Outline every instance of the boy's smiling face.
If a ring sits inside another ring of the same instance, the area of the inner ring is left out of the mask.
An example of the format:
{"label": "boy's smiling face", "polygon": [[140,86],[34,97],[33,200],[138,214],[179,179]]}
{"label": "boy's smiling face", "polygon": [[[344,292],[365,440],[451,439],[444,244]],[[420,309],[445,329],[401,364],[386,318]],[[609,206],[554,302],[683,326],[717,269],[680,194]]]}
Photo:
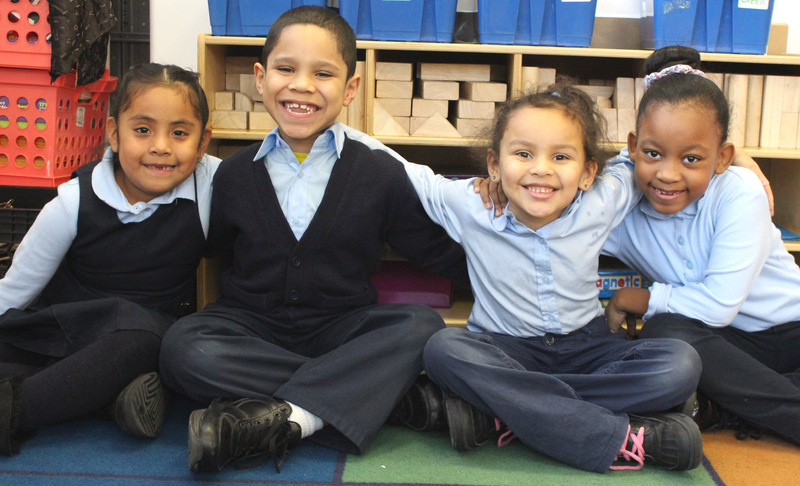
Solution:
{"label": "boy's smiling face", "polygon": [[266,108],[278,125],[282,137],[294,152],[309,153],[317,137],[334,124],[343,106],[348,106],[355,97],[360,79],[357,75],[347,78],[347,67],[333,36],[326,30],[313,24],[293,24],[283,30],[274,48],[267,58],[265,67],[259,63],[255,64],[256,85]]}

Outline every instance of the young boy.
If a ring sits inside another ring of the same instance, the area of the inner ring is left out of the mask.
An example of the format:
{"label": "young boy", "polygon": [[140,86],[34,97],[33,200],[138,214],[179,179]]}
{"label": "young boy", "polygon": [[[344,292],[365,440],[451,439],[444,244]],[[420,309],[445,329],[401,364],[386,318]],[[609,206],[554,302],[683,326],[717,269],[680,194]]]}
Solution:
{"label": "young boy", "polygon": [[322,7],[300,7],[284,13],[270,28],[260,62],[255,64],[256,83],[266,108],[279,126],[261,143],[242,150],[222,163],[215,178],[209,243],[213,252],[232,247],[234,264],[220,278],[221,297],[202,311],[175,323],[164,338],[160,363],[165,383],[196,400],[214,400],[208,408],[192,412],[189,423],[189,468],[196,472],[218,471],[231,462],[271,457],[278,468],[286,453],[311,434],[316,442],[351,453],[362,453],[422,369],[421,354],[427,339],[444,325],[439,315],[427,307],[414,305],[376,305],[377,294],[369,279],[376,273],[385,241],[406,258],[452,278],[467,279],[463,250],[428,219],[401,163],[369,136],[334,122],[341,109],[353,100],[361,79],[355,73],[356,47],[353,29],[333,11]]}

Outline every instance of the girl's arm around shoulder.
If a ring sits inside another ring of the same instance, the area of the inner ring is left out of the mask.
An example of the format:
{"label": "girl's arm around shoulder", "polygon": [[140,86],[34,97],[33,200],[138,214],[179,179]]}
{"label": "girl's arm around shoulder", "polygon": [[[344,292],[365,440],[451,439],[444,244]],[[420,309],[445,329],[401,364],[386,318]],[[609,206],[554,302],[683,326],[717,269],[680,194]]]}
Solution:
{"label": "girl's arm around shoulder", "polygon": [[623,149],[620,154],[609,159],[605,163],[603,169],[587,192],[590,193],[590,198],[599,198],[598,203],[615,212],[614,227],[636,206],[642,196],[634,177],[634,163],[629,159],[627,149]]}
{"label": "girl's arm around shoulder", "polygon": [[472,206],[476,204],[483,208],[479,195],[473,191],[473,179],[453,179],[434,173],[430,167],[402,160],[409,178],[427,214],[433,221],[442,226],[457,240],[462,232],[462,222],[468,215]]}
{"label": "girl's arm around shoulder", "polygon": [[57,196],[45,205],[24,237],[13,257],[13,263],[0,283],[0,313],[4,313],[10,308],[24,309],[38,296],[53,276],[73,242],[77,233],[77,222],[80,193],[77,178],[59,186]]}

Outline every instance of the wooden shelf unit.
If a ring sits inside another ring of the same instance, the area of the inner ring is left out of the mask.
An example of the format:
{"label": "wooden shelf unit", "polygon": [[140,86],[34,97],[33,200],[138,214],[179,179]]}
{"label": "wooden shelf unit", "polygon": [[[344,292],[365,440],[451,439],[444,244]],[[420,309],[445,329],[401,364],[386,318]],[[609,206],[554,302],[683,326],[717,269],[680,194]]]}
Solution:
{"label": "wooden shelf unit", "polygon": [[[522,66],[551,67],[582,82],[588,79],[614,79],[621,76],[641,77],[643,61],[652,51],[646,50],[576,48],[540,46],[369,41],[359,40],[357,44],[359,61],[365,61],[365,74],[362,82],[365,92],[364,126],[366,133],[372,135],[374,112],[376,62],[448,62],[468,64],[491,64],[505,66],[510,96],[522,89]],[[758,161],[771,183],[775,196],[775,221],[800,235],[800,150],[745,147],[746,151]],[[438,172],[461,173],[475,173],[476,165],[465,162],[464,151],[481,144],[482,140],[474,138],[393,137],[374,136],[413,161],[430,163]],[[198,70],[201,82],[208,95],[210,110],[214,109],[214,92],[225,90],[225,56],[259,56],[264,42],[264,37],[226,37],[201,34],[198,40]],[[800,55],[751,55],[712,53],[702,53],[701,57],[710,72],[800,76]],[[244,130],[213,130],[211,152],[221,144],[240,142],[249,144],[264,138],[267,132]],[[449,325],[464,325],[471,303],[457,301],[453,308],[440,310]],[[800,242],[786,242],[786,248],[800,254]],[[421,152],[430,160],[425,162],[413,156]],[[613,144],[618,149],[622,144]]]}

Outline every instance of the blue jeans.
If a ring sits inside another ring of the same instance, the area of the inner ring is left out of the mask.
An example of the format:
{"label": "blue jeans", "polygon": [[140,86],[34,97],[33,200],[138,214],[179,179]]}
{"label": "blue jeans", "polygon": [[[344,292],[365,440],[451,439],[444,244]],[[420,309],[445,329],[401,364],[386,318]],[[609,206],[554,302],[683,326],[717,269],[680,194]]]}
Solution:
{"label": "blue jeans", "polygon": [[701,370],[700,358],[685,342],[667,339],[627,341],[621,334],[611,334],[603,317],[598,317],[582,328],[567,335],[548,334],[529,338],[474,332],[457,328],[448,328],[438,332],[428,341],[423,356],[426,371],[433,381],[490,415],[501,419],[524,444],[539,452],[580,469],[601,472],[608,470],[627,438],[629,421],[626,413],[642,413],[666,410],[685,401],[696,389]]}

